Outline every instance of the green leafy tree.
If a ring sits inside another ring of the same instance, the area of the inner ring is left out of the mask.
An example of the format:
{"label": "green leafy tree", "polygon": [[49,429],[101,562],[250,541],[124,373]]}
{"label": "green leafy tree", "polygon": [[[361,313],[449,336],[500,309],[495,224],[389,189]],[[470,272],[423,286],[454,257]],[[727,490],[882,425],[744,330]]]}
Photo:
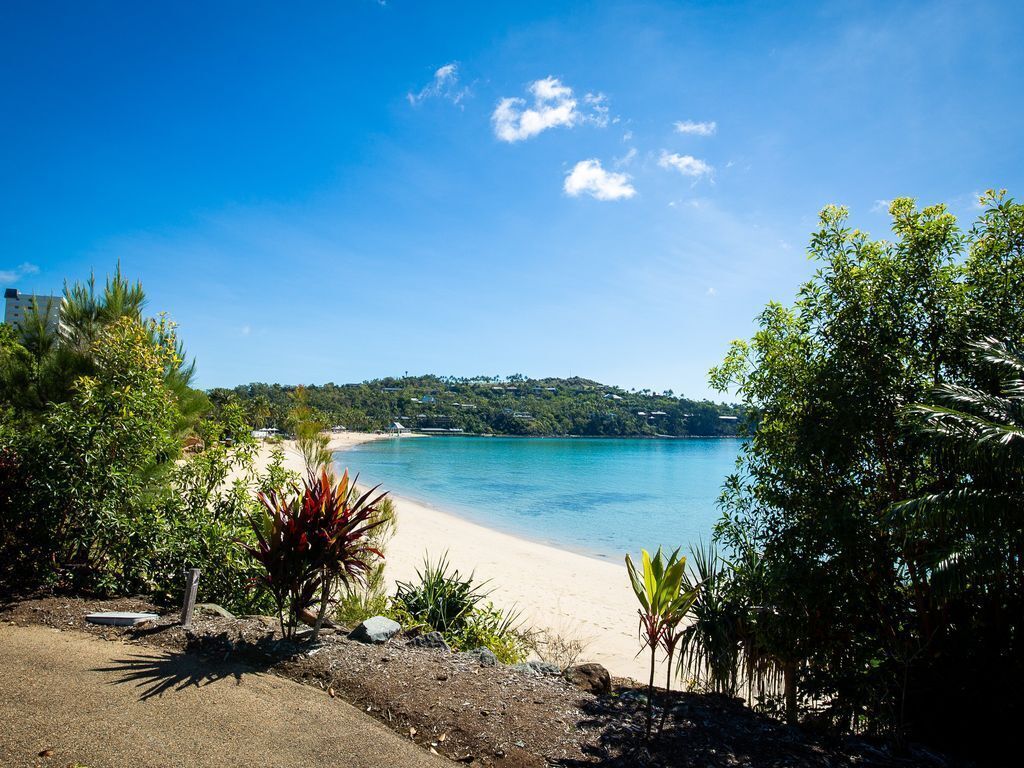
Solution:
{"label": "green leafy tree", "polygon": [[20,554],[10,553],[28,572],[47,566],[59,582],[74,586],[133,591],[145,586],[148,570],[147,548],[157,533],[158,517],[144,513],[159,480],[179,453],[172,428],[178,416],[175,399],[163,385],[163,370],[174,363],[175,350],[169,345],[153,347],[148,330],[132,319],[124,318],[105,328],[92,345],[94,375],[80,377],[68,402],[55,403],[44,412],[40,426],[28,432],[8,433],[8,446],[34,468],[18,505],[8,511],[27,546]]}
{"label": "green leafy tree", "polygon": [[[970,334],[1018,338],[1024,324],[1020,299],[1009,295],[1023,278],[1021,207],[999,193],[984,196],[985,211],[966,235],[942,205],[918,209],[910,199],[891,203],[893,240],[879,242],[848,226],[845,209],[826,207],[808,252],[819,268],[790,307],[773,302],[762,311],[752,340],[734,342],[723,363],[710,373],[714,387],[738,392],[748,410],[758,414],[755,430],[722,494],[724,516],[717,529],[718,540],[732,553],[749,553],[755,567],[737,575],[739,605],[747,611],[751,638],[764,653],[790,669],[796,685],[787,687],[787,711],[802,701],[827,705],[826,715],[843,728],[943,739],[954,731],[949,713],[935,713],[933,686],[971,657],[937,654],[937,640],[957,626],[954,618],[933,600],[928,539],[888,512],[894,503],[922,494],[944,473],[920,435],[906,430],[904,408],[950,380],[986,381],[986,376],[963,351]],[[992,718],[1008,702],[977,681],[960,689],[974,722]]]}

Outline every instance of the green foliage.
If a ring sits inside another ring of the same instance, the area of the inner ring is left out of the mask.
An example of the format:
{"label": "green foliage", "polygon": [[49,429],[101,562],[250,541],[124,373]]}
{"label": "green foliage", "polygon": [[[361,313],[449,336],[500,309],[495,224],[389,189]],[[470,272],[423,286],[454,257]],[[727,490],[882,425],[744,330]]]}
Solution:
{"label": "green foliage", "polygon": [[[295,387],[254,383],[229,390],[265,424],[296,432],[292,415],[298,394],[317,422],[324,426],[343,426],[351,430],[382,430],[396,420],[413,429],[456,429],[475,434],[625,436],[734,436],[742,431],[746,413],[742,407],[678,398],[670,392],[628,391],[581,378],[561,379],[529,379],[520,376],[463,378],[428,376],[377,379],[360,384]],[[228,390],[214,390],[216,396],[227,395]]]}
{"label": "green foliage", "polygon": [[92,348],[94,375],[79,377],[69,401],[53,404],[42,413],[36,429],[8,431],[8,449],[19,457],[28,472],[16,503],[6,512],[27,548],[11,554],[26,577],[46,577],[70,586],[133,592],[145,588],[149,572],[148,556],[158,535],[161,518],[147,512],[160,481],[179,452],[172,431],[177,415],[175,400],[163,385],[163,369],[174,360],[174,350],[167,346],[153,347],[146,329],[132,319],[122,318],[101,331]]}
{"label": "green foliage", "polygon": [[294,638],[299,615],[319,601],[319,610],[314,632],[314,641],[324,618],[335,586],[363,580],[371,568],[374,559],[384,556],[370,544],[369,533],[382,522],[374,519],[374,506],[383,498],[383,494],[373,498],[376,488],[359,496],[347,473],[335,484],[332,476],[324,469],[319,476],[311,474],[304,479],[302,489],[293,486],[291,495],[283,495],[274,490],[259,495],[263,513],[252,518],[251,525],[257,541],[255,545],[243,544],[244,551],[262,568],[261,580],[276,604],[283,636]]}
{"label": "green foliage", "polygon": [[206,396],[189,387],[193,373],[173,324],[162,316],[148,321],[141,316],[146,299],[139,283],[130,283],[118,270],[98,293],[93,280],[66,286],[59,333],[51,334],[45,324],[46,308],[30,311],[23,326],[0,325],[0,545],[0,582],[5,590],[45,587],[113,593],[149,593],[158,598],[180,599],[183,569],[201,567],[200,599],[216,601],[236,610],[266,610],[267,593],[249,588],[256,573],[234,541],[253,538],[246,521],[254,508],[253,489],[285,482],[279,459],[259,478],[253,471],[254,446],[245,416],[237,402],[214,409]]}
{"label": "green foliage", "polygon": [[[642,550],[642,569],[638,570],[628,553],[625,560],[632,588],[640,604],[639,615],[639,631],[643,646],[650,650],[650,673],[647,701],[647,738],[651,735],[656,655],[659,648],[664,649],[667,659],[666,693],[670,687],[673,657],[680,638],[680,623],[693,605],[699,591],[699,586],[683,590],[686,567],[686,558],[680,556],[678,548],[666,558],[660,547],[652,558],[646,550]],[[667,706],[663,710],[659,733],[664,724]]]}
{"label": "green foliage", "polygon": [[[950,603],[936,593],[936,553],[961,556],[964,541],[972,541],[995,572],[1003,572],[1002,562],[960,518],[955,524],[924,514],[925,503],[890,510],[897,502],[948,490],[974,476],[958,463],[965,455],[963,444],[938,451],[922,433],[908,429],[903,410],[935,392],[953,397],[948,381],[962,381],[979,395],[993,394],[993,376],[965,351],[971,338],[1024,338],[1024,209],[1001,193],[989,193],[981,200],[986,209],[966,235],[942,205],[919,209],[906,198],[891,203],[893,240],[877,241],[847,226],[843,208],[826,207],[809,249],[819,268],[790,307],[771,302],[761,314],[752,340],[734,343],[723,364],[710,373],[714,386],[733,389],[759,418],[752,440],[744,448],[737,472],[724,486],[717,538],[736,563],[722,607],[739,612],[743,655],[759,660],[761,672],[783,671],[787,713],[813,706],[840,728],[942,740],[963,729],[965,715],[977,740],[994,739],[1008,716],[1020,708],[1003,692],[1019,685],[1021,644],[1009,639],[1020,627],[1016,603],[960,598]],[[955,690],[961,707],[944,707],[937,690]],[[983,512],[959,487],[961,507]],[[980,665],[988,653],[1004,671]],[[976,584],[977,594],[988,594],[990,583]]]}
{"label": "green foliage", "polygon": [[473,574],[463,577],[457,569],[452,569],[445,554],[435,563],[425,559],[423,570],[417,570],[417,582],[398,582],[392,608],[404,625],[440,632],[452,648],[468,650],[483,646],[489,648],[503,663],[513,663],[524,660],[526,653],[526,642],[519,630],[519,613],[502,611],[486,600],[489,592],[485,590],[486,582],[475,582]]}
{"label": "green foliage", "polygon": [[[385,562],[383,558],[374,562],[367,572],[363,581],[347,583],[343,585],[338,600],[335,617],[342,624],[352,626],[374,615],[386,615],[390,609],[390,600],[386,592],[385,575]],[[394,535],[397,529],[397,519],[393,499],[384,497],[374,508],[371,520],[375,524],[369,533],[369,545],[379,552],[384,553],[388,542]]]}
{"label": "green foliage", "polygon": [[296,446],[302,456],[307,473],[314,473],[331,466],[333,458],[329,448],[329,439],[324,433],[327,426],[322,416],[309,405],[305,387],[299,387],[291,394],[294,404],[288,416],[288,425],[295,436]]}
{"label": "green foliage", "polygon": [[741,660],[743,615],[738,606],[732,567],[719,555],[715,544],[702,544],[692,547],[689,567],[683,576],[683,589],[697,595],[690,610],[690,621],[679,631],[679,673],[692,676],[693,681],[699,688],[732,696],[738,695]]}

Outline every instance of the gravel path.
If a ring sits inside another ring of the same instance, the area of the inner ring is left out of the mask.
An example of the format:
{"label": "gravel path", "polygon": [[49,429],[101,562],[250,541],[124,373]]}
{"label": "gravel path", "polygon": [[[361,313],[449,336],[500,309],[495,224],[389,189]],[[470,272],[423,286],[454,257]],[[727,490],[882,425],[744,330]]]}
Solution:
{"label": "gravel path", "polygon": [[315,688],[229,663],[219,665],[143,646],[100,640],[80,633],[40,627],[0,626],[0,764],[5,766],[180,767],[268,766],[312,768],[316,766],[438,768],[452,763],[426,753],[355,708]]}

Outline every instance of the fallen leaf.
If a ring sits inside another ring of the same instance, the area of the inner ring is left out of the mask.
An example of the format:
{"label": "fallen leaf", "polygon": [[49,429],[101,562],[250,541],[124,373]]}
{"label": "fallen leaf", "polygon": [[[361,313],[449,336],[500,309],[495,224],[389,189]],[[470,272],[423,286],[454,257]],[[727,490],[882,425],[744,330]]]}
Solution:
{"label": "fallen leaf", "polygon": [[334,690],[333,687],[329,687],[331,688],[328,688],[328,693],[331,698],[334,698],[336,695]]}
{"label": "fallen leaf", "polygon": [[409,733],[410,738],[414,737],[417,733],[417,729],[415,727],[411,727],[410,726]]}
{"label": "fallen leaf", "polygon": [[447,733],[442,733],[438,738],[439,743],[440,742],[444,742],[445,741],[447,737]]}

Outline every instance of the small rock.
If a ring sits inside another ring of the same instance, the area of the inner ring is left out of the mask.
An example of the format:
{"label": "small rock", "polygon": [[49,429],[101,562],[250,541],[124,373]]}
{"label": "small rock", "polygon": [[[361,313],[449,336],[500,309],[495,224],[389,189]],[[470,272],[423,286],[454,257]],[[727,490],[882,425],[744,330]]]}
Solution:
{"label": "small rock", "polygon": [[529,661],[524,663],[516,664],[512,668],[518,671],[538,677],[543,676],[556,676],[561,675],[562,669],[557,665],[541,661]]}
{"label": "small rock", "polygon": [[611,689],[611,679],[608,670],[600,664],[594,663],[586,663],[570,667],[565,673],[565,678],[578,687],[593,694],[598,695],[610,693]]}
{"label": "small rock", "polygon": [[207,613],[217,615],[223,618],[231,620],[236,618],[233,614],[218,604],[212,603],[199,603],[194,606],[196,611],[202,613]]}
{"label": "small rock", "polygon": [[498,663],[496,655],[489,649],[485,647],[480,647],[470,651],[469,654],[477,658],[481,666],[488,667],[494,667]]}
{"label": "small rock", "polygon": [[526,747],[526,743],[524,741],[520,740],[515,742],[515,746],[522,749]]}
{"label": "small rock", "polygon": [[350,633],[349,637],[360,642],[377,644],[384,643],[400,631],[401,625],[391,619],[381,616],[376,616],[365,620],[361,623]]}
{"label": "small rock", "polygon": [[438,648],[449,652],[450,648],[440,632],[434,631],[413,638],[409,643],[411,646],[429,648]]}

